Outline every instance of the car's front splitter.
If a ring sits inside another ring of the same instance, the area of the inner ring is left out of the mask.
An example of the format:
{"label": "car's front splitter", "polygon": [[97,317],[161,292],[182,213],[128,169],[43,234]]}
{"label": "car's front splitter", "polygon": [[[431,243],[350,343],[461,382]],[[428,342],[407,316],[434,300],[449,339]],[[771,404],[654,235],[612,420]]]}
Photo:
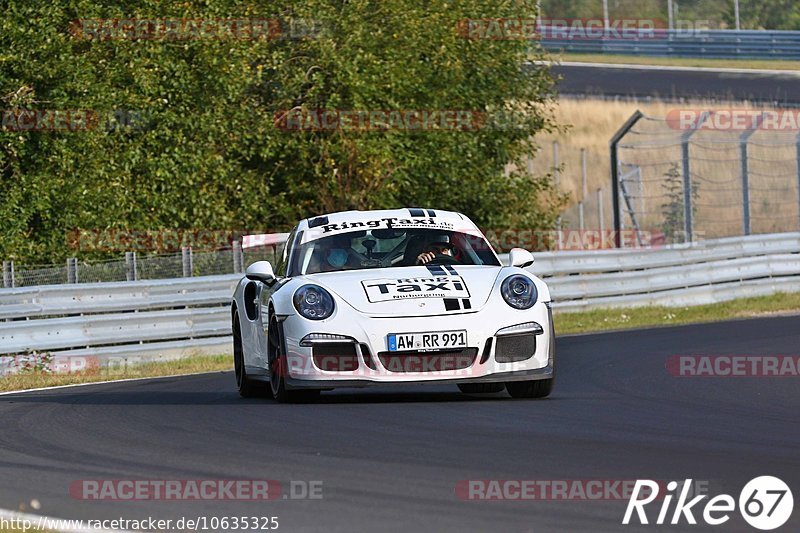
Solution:
{"label": "car's front splitter", "polygon": [[404,379],[400,381],[377,381],[366,379],[309,380],[286,377],[285,381],[287,388],[294,389],[356,388],[361,388],[385,385],[404,385],[408,384],[425,385],[457,384],[468,383],[491,383],[517,381],[530,381],[554,378],[554,367],[552,359],[547,366],[536,369],[496,373],[477,377],[472,377],[418,380],[418,381]]}

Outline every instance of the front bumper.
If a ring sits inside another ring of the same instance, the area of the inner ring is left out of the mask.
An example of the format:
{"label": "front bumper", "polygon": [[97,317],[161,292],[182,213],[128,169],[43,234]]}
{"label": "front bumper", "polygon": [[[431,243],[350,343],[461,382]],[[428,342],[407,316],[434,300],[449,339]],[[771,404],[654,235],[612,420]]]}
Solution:
{"label": "front bumper", "polygon": [[[282,322],[288,366],[285,378],[287,388],[313,388],[362,387],[381,384],[416,383],[476,383],[548,379],[554,376],[554,343],[551,312],[548,305],[540,301],[529,310],[521,311],[510,308],[500,299],[475,312],[429,317],[374,318],[366,317],[346,306],[340,306],[331,318],[318,322],[307,320],[297,315],[288,316]],[[402,370],[383,364],[380,355],[387,358],[389,334],[439,331],[466,330],[470,353],[478,352],[470,364],[456,368],[439,367],[422,371]],[[354,363],[345,370],[325,370],[315,364],[313,347],[300,341],[313,332],[346,337],[355,349]],[[498,333],[501,329],[528,323],[536,323],[535,348],[531,356],[510,363],[497,359]]]}

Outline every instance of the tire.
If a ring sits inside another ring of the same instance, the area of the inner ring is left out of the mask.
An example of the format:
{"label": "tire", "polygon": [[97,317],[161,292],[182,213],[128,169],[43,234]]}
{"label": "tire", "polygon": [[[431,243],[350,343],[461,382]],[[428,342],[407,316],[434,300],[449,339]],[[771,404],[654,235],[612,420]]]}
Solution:
{"label": "tire", "polygon": [[240,325],[238,315],[235,315],[232,325],[234,364],[235,375],[237,388],[241,397],[245,398],[264,397],[270,396],[270,388],[263,383],[248,378],[245,367]]}
{"label": "tire", "polygon": [[275,316],[271,315],[269,319],[268,334],[268,362],[270,378],[270,388],[272,397],[280,403],[306,403],[315,401],[319,397],[320,391],[315,389],[309,390],[290,390],[286,388],[285,376],[288,371],[288,363],[283,340],[283,331]]}
{"label": "tire", "polygon": [[506,382],[506,389],[513,398],[521,399],[542,398],[549,396],[553,388],[554,378],[530,381],[526,381]]}
{"label": "tire", "polygon": [[469,394],[480,394],[497,393],[502,392],[505,388],[505,384],[501,382],[502,383],[464,383],[458,384],[458,387],[462,393]]}

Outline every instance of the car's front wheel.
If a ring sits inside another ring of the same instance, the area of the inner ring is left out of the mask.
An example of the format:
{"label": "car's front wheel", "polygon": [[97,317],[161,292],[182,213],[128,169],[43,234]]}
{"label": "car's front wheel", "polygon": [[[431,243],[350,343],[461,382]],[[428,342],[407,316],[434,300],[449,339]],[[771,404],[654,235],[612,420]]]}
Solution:
{"label": "car's front wheel", "polygon": [[255,381],[248,377],[245,366],[240,324],[238,316],[234,316],[232,326],[234,365],[236,383],[240,396],[246,398],[270,396],[270,388],[261,382]]}
{"label": "car's front wheel", "polygon": [[507,382],[505,385],[507,390],[512,397],[521,399],[528,398],[543,398],[549,396],[553,388],[554,378],[529,381],[523,381]]}
{"label": "car's front wheel", "polygon": [[313,401],[319,397],[320,390],[287,390],[285,377],[288,373],[288,361],[284,347],[282,329],[275,316],[271,315],[269,319],[268,332],[268,362],[270,378],[270,386],[273,397],[280,403],[296,403]]}

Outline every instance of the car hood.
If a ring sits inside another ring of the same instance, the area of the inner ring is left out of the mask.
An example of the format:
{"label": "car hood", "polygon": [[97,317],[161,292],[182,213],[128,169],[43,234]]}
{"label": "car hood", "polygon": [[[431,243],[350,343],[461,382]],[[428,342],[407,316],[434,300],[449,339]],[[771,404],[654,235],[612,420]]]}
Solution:
{"label": "car hood", "polygon": [[310,281],[326,288],[341,301],[345,302],[361,313],[370,316],[428,316],[474,312],[485,305],[491,293],[502,266],[466,266],[456,265],[452,267],[430,268],[423,266],[401,267],[315,274],[304,276]]}

